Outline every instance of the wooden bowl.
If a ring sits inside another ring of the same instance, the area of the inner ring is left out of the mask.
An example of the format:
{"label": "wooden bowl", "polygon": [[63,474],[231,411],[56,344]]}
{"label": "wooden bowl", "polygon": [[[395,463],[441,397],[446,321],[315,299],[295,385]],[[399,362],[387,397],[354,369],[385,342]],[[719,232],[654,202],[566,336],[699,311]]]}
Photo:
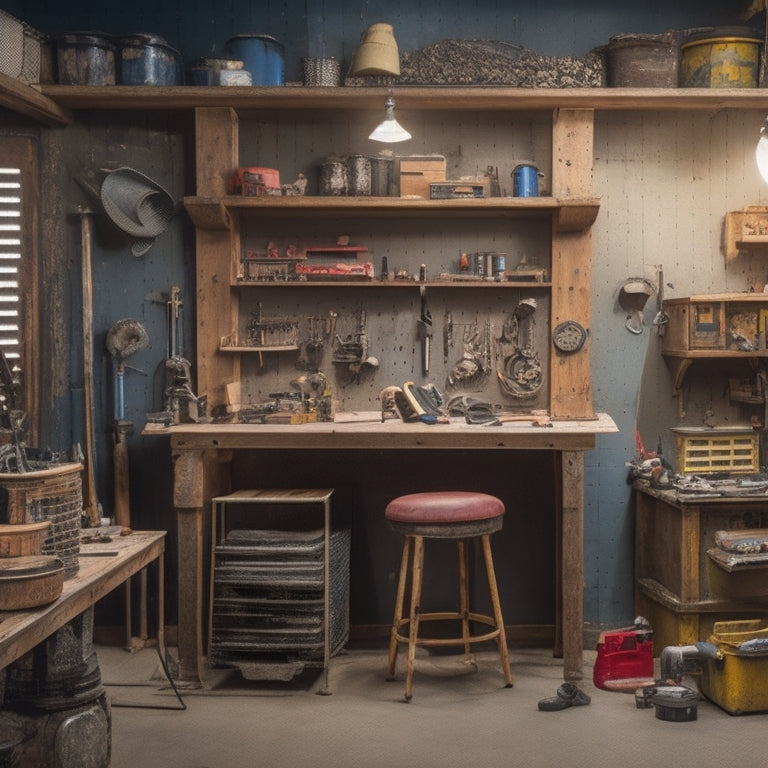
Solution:
{"label": "wooden bowl", "polygon": [[17,557],[31,555],[40,555],[47,531],[51,524],[50,519],[41,522],[22,524],[0,524],[0,558]]}
{"label": "wooden bowl", "polygon": [[22,556],[0,560],[0,611],[20,610],[33,608],[53,602],[62,594],[64,578],[64,564],[60,559],[54,556],[35,555],[37,556]]}

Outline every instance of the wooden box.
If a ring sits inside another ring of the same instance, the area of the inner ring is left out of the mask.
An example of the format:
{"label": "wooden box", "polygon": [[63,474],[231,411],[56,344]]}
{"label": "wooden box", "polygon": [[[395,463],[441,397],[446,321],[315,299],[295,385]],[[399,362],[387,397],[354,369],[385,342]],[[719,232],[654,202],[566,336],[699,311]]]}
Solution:
{"label": "wooden box", "polygon": [[759,439],[756,431],[748,427],[742,429],[730,427],[726,429],[694,428],[671,428],[675,434],[677,471],[687,473],[736,472],[759,472]]}
{"label": "wooden box", "polygon": [[446,158],[441,155],[429,155],[425,156],[418,156],[402,157],[398,159],[400,193],[400,197],[430,199],[430,184],[434,182],[444,182],[446,178]]}

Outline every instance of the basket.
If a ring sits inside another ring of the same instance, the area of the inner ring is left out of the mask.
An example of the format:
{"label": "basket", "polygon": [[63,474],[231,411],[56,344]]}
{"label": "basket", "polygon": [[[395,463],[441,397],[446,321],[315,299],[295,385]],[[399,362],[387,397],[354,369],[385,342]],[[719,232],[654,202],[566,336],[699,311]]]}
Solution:
{"label": "basket", "polygon": [[51,521],[41,548],[42,555],[56,555],[64,564],[65,579],[73,576],[79,571],[79,559],[81,518],[83,511],[81,473],[84,465],[78,463],[66,463],[24,473],[0,473],[0,488],[4,489],[5,510],[0,503],[0,519],[4,513],[7,523],[13,525]]}
{"label": "basket", "polygon": [[329,87],[338,86],[340,82],[340,64],[338,60],[332,57],[310,57],[302,59],[303,73],[303,85],[309,87]]}
{"label": "basket", "polygon": [[41,45],[46,36],[4,11],[0,9],[0,39],[4,42],[0,49],[0,72],[28,84],[39,83],[41,70]]}

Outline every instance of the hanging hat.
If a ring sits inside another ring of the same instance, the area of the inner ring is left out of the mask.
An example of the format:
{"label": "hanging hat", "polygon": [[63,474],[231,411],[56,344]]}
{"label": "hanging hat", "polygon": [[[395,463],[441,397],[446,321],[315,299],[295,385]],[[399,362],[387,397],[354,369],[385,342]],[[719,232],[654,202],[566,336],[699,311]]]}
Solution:
{"label": "hanging hat", "polygon": [[169,194],[158,184],[140,172],[124,166],[108,173],[102,182],[100,196],[104,210],[114,223],[125,233],[142,241],[137,256],[146,251],[152,240],[166,229],[174,213],[175,204]]}

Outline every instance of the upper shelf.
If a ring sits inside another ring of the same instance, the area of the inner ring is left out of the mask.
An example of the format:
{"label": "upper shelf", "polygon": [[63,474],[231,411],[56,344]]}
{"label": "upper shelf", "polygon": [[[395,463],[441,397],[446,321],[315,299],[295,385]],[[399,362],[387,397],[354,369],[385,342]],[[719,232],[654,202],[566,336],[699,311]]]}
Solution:
{"label": "upper shelf", "polygon": [[[599,110],[713,110],[731,108],[768,110],[768,90],[757,88],[741,89],[655,88],[526,88],[490,86],[454,87],[397,86],[391,89],[400,109],[427,109],[461,111],[547,110],[557,108],[593,108]],[[359,87],[309,88],[294,86],[273,87],[201,86],[79,86],[41,85],[38,92],[64,110],[93,109],[191,109],[197,107],[231,107],[237,109],[380,109],[388,89],[381,87]],[[4,78],[0,83],[1,89],[9,78]]]}
{"label": "upper shelf", "polygon": [[564,199],[549,197],[512,197],[435,200],[388,197],[283,196],[266,196],[252,197],[229,196],[221,198],[184,197],[184,205],[196,227],[204,229],[228,229],[231,225],[231,211],[246,211],[270,216],[323,215],[342,212],[344,216],[372,217],[403,216],[423,217],[512,218],[552,218],[554,228],[560,232],[579,232],[588,229],[595,221],[599,208],[599,198]]}

